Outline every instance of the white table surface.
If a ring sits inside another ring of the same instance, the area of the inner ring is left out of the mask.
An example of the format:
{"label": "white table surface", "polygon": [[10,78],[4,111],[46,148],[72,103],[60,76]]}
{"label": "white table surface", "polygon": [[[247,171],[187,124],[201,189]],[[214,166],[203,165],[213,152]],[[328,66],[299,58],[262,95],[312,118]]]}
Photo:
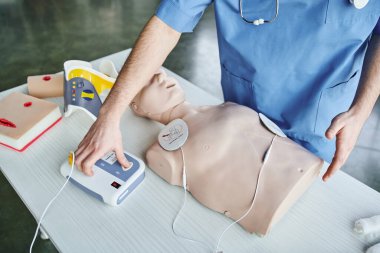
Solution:
{"label": "white table surface", "polygon": [[[88,195],[70,183],[48,212],[42,224],[48,235],[60,252],[209,252],[197,244],[183,240],[172,233],[171,224],[182,203],[183,193],[179,187],[171,186],[147,168],[145,181],[118,207],[111,207]],[[363,252],[370,244],[359,238],[352,232],[353,222],[359,218],[380,214],[380,194],[343,172],[338,172],[327,184],[318,179],[266,237],[261,238],[246,232],[239,226],[235,226],[227,232],[221,245],[224,252],[246,252],[337,253]],[[61,187],[65,180],[59,172],[60,165],[65,161],[70,150],[74,150],[93,122],[82,112],[78,112],[64,119],[44,135],[25,152],[19,153],[0,146],[0,165],[3,173],[36,219],[40,217],[45,206]],[[177,231],[189,237],[203,241],[211,246],[215,245],[217,237],[231,221],[227,218],[204,207],[190,197],[184,211],[177,223]],[[121,120],[124,149],[144,159],[144,152],[155,139],[162,125],[137,117],[128,109]],[[171,72],[179,79],[189,101],[195,104],[217,104],[222,102]],[[114,61],[117,67],[121,67],[129,52],[126,50],[106,57]],[[0,93],[0,99],[11,92],[18,91],[27,93],[26,86],[24,85]],[[51,100],[63,106],[63,98],[52,98]],[[97,66],[99,59],[92,63]]]}

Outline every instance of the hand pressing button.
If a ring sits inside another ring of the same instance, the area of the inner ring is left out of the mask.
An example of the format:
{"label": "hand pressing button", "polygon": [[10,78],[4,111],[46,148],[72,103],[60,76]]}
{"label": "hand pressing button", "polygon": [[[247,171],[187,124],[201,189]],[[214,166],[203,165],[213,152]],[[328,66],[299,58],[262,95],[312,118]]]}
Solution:
{"label": "hand pressing button", "polygon": [[126,171],[132,168],[133,167],[133,163],[131,162],[130,161],[130,166],[129,167],[125,167],[121,166],[124,172],[125,171]]}

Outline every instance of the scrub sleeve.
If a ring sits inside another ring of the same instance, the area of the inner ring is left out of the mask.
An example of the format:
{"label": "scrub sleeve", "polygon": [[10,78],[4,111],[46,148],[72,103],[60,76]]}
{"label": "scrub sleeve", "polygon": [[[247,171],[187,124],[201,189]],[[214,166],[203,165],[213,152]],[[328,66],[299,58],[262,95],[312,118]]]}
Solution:
{"label": "scrub sleeve", "polygon": [[198,23],[202,16],[205,9],[213,2],[210,0],[162,0],[158,7],[156,11],[156,16],[165,23],[175,30],[181,33],[192,32],[195,27]]}

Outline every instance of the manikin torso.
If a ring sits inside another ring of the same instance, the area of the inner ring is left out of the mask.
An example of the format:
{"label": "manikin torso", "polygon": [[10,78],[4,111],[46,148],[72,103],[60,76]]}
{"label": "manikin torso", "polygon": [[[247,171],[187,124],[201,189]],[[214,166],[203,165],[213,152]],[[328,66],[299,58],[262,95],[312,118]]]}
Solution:
{"label": "manikin torso", "polygon": [[[136,114],[153,119],[165,124],[177,118],[181,118],[187,123],[189,130],[189,137],[182,148],[184,153],[187,178],[187,189],[200,203],[235,220],[239,219],[250,207],[254,196],[259,175],[261,173],[253,208],[247,216],[239,222],[247,231],[266,234],[274,223],[285,213],[290,206],[307,188],[319,172],[322,161],[288,138],[277,136],[266,128],[261,122],[257,112],[247,107],[231,103],[225,103],[220,105],[196,107],[178,99],[161,113],[150,113],[144,104],[155,99],[148,92],[156,84],[158,88],[160,84],[157,79],[142,90],[134,100],[132,106]],[[170,184],[182,186],[183,161],[180,150],[172,151],[166,151],[156,142],[147,150],[146,157],[149,167]],[[172,89],[168,100],[162,101],[174,101],[181,91],[177,85]],[[269,159],[262,167],[265,153],[273,141]],[[176,83],[172,80],[167,81],[165,87],[173,88],[169,83]],[[168,88],[162,91],[168,93]]]}

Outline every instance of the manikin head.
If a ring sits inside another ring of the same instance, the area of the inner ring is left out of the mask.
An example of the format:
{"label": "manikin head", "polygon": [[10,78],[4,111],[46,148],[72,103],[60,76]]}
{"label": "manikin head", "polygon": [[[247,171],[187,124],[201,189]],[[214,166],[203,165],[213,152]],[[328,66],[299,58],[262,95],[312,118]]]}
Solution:
{"label": "manikin head", "polygon": [[144,117],[164,123],[169,119],[172,110],[177,106],[185,102],[185,96],[184,92],[175,79],[171,77],[168,77],[164,70],[160,70],[159,72],[154,75],[149,84],[146,85],[135,97],[132,101],[131,106],[132,110],[138,115]]}

